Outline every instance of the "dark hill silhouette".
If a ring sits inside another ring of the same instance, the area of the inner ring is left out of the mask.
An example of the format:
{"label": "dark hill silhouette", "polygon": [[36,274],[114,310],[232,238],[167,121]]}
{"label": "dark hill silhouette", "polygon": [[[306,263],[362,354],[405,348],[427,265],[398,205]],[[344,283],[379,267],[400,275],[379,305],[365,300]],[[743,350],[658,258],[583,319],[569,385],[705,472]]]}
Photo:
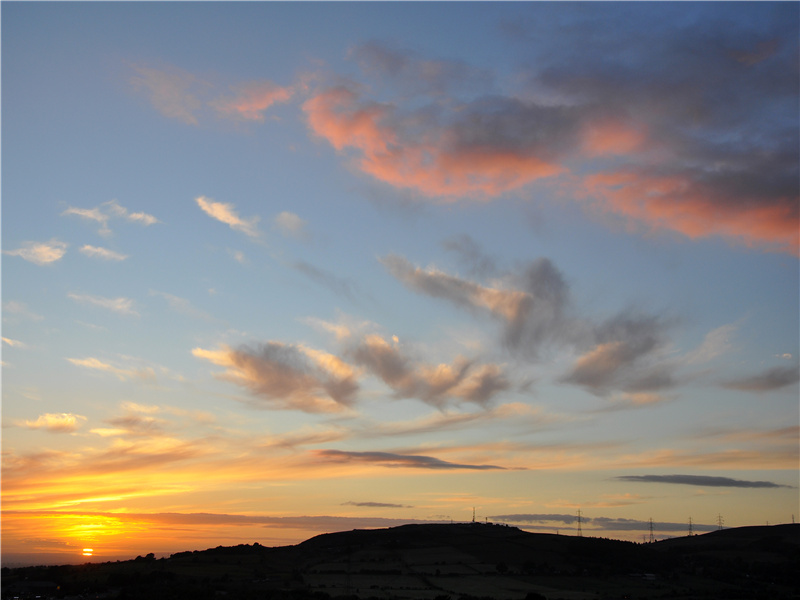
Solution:
{"label": "dark hill silhouette", "polygon": [[239,599],[292,600],[341,598],[430,600],[513,599],[577,600],[630,598],[743,599],[800,600],[800,525],[733,528],[711,533],[644,544],[599,538],[532,533],[504,525],[476,524],[414,524],[386,529],[349,531],[319,535],[295,546],[269,548],[256,544],[178,553],[160,560],[151,555],[123,562],[70,566],[3,569],[2,597],[64,597],[84,594],[90,597],[197,599],[226,597]]}

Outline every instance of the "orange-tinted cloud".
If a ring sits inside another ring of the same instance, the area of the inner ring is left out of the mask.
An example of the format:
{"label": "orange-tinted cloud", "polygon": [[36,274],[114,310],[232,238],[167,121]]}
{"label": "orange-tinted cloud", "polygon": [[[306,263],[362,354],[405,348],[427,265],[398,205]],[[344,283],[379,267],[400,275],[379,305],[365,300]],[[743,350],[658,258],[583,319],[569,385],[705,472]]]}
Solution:
{"label": "orange-tinted cloud", "polygon": [[361,156],[357,163],[361,170],[381,181],[397,187],[415,190],[427,196],[451,198],[461,196],[492,197],[521,187],[539,178],[554,176],[565,171],[564,167],[535,153],[532,149],[505,147],[479,141],[467,142],[454,127],[426,124],[413,117],[399,119],[394,105],[363,101],[350,89],[339,87],[321,91],[303,104],[312,131],[329,142],[338,150],[351,149]]}
{"label": "orange-tinted cloud", "polygon": [[770,197],[753,192],[744,196],[733,191],[727,193],[686,174],[663,175],[633,170],[615,171],[588,176],[584,181],[588,195],[602,199],[604,208],[643,223],[655,230],[670,230],[679,232],[693,239],[717,235],[733,239],[745,244],[797,255],[800,248],[800,198],[796,195]]}
{"label": "orange-tinted cloud", "polygon": [[294,409],[312,413],[342,411],[353,404],[358,387],[356,373],[349,365],[337,357],[302,345],[290,345],[277,342],[270,342],[254,349],[246,347],[235,349],[225,346],[218,350],[193,349],[194,356],[207,360],[217,365],[225,367],[227,371],[217,376],[248,388],[258,398],[264,401],[263,406],[284,409]]}
{"label": "orange-tinted cloud", "polygon": [[85,416],[68,413],[61,413],[57,414],[51,413],[47,413],[39,416],[35,421],[26,420],[23,424],[27,427],[33,429],[43,429],[55,433],[71,433],[77,430],[80,426],[82,422],[87,420]]}
{"label": "orange-tinted cloud", "polygon": [[494,364],[477,365],[472,361],[459,357],[451,364],[432,365],[414,362],[401,351],[396,342],[392,344],[379,335],[367,335],[351,352],[354,360],[382,379],[399,397],[410,398],[417,398],[441,409],[452,399],[485,405],[498,393],[510,387],[501,368]]}
{"label": "orange-tinted cloud", "polygon": [[293,90],[278,85],[268,81],[247,83],[235,89],[235,97],[218,100],[211,104],[224,116],[233,117],[260,122],[264,121],[264,113],[272,104],[287,102],[293,94]]}

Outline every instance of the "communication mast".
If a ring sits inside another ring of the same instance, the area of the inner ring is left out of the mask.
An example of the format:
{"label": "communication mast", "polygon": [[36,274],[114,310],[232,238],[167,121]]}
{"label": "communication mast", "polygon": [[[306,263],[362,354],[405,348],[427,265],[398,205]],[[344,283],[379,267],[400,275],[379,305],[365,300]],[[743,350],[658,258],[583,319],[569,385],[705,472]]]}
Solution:
{"label": "communication mast", "polygon": [[692,519],[693,518],[689,517],[689,531],[688,535],[691,536],[693,536],[694,535],[693,530],[693,526]]}
{"label": "communication mast", "polygon": [[580,509],[578,509],[577,514],[577,521],[578,525],[577,534],[578,537],[582,537],[582,523],[581,516],[582,518],[582,513]]}
{"label": "communication mast", "polygon": [[472,523],[475,523],[475,507],[473,507]]}
{"label": "communication mast", "polygon": [[724,521],[721,515],[722,514],[718,514],[718,518],[717,520],[718,526],[718,530],[722,530],[723,528]]}
{"label": "communication mast", "polygon": [[651,517],[649,520],[649,542],[652,543],[654,542],[654,538],[653,521]]}

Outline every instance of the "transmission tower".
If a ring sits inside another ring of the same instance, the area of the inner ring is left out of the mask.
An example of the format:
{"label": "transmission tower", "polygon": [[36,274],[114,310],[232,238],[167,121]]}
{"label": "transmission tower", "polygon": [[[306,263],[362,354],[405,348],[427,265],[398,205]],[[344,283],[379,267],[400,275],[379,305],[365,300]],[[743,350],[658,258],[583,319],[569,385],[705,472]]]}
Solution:
{"label": "transmission tower", "polygon": [[722,530],[723,528],[724,521],[721,515],[722,514],[718,514],[718,518],[717,520],[718,526],[718,530]]}
{"label": "transmission tower", "polygon": [[475,507],[473,507],[472,523],[475,523]]}
{"label": "transmission tower", "polygon": [[693,536],[694,535],[693,530],[693,526],[692,519],[693,518],[689,517],[689,530],[688,534],[689,536]]}
{"label": "transmission tower", "polygon": [[652,543],[654,542],[654,538],[653,521],[651,517],[649,520],[649,542]]}
{"label": "transmission tower", "polygon": [[577,514],[577,521],[578,525],[577,534],[578,537],[582,537],[582,523],[581,516],[582,518],[582,513],[580,509],[578,509]]}

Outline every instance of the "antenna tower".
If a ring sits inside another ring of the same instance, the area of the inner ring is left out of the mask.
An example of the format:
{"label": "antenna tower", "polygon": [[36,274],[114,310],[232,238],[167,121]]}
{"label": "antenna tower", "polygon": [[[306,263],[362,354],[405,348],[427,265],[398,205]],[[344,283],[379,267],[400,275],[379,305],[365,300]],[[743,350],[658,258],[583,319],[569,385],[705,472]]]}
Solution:
{"label": "antenna tower", "polygon": [[582,537],[582,519],[581,521],[582,514],[580,509],[578,509],[577,514],[577,521],[578,525],[577,534],[578,537]]}
{"label": "antenna tower", "polygon": [[653,521],[651,517],[649,520],[649,542],[651,543],[655,542],[654,541]]}
{"label": "antenna tower", "polygon": [[472,523],[475,523],[475,507],[473,507]]}
{"label": "antenna tower", "polygon": [[692,519],[693,518],[689,517],[689,531],[688,535],[691,536],[693,536],[694,535],[693,530],[693,526]]}
{"label": "antenna tower", "polygon": [[724,521],[721,515],[722,514],[718,514],[718,518],[717,520],[718,526],[718,530],[722,530],[723,528]]}

